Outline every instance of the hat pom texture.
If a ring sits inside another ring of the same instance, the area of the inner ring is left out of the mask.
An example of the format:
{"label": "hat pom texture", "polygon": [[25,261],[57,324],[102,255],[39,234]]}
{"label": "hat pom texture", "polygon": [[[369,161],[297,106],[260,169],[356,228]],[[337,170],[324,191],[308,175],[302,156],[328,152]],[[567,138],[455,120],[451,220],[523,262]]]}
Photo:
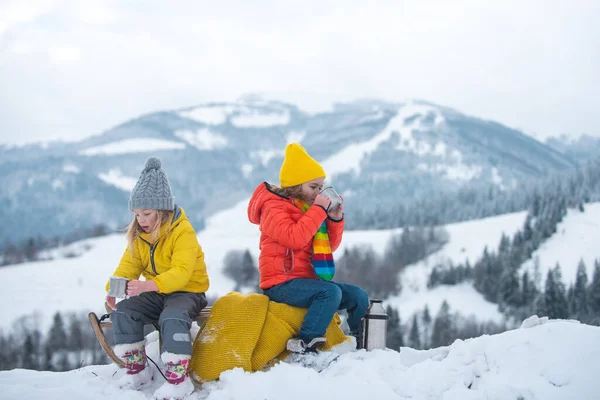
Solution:
{"label": "hat pom texture", "polygon": [[145,168],[146,172],[148,170],[155,169],[159,169],[162,167],[162,163],[160,159],[156,157],[150,157],[146,162]]}

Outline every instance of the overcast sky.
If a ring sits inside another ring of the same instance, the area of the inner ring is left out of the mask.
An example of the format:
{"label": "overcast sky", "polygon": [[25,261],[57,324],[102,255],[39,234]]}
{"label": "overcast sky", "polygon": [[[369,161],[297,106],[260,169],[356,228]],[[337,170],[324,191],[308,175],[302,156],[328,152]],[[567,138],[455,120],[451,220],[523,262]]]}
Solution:
{"label": "overcast sky", "polygon": [[54,1],[0,0],[0,144],[59,138],[74,140],[98,133],[135,116],[157,110],[178,108],[206,102],[235,99],[247,92],[288,93],[315,95],[315,102],[371,97],[393,100],[422,99],[457,109],[467,114],[492,119],[541,138],[566,133],[600,135],[600,8],[598,0],[530,1],[439,0],[341,1],[318,0],[286,1],[267,0],[210,1]]}

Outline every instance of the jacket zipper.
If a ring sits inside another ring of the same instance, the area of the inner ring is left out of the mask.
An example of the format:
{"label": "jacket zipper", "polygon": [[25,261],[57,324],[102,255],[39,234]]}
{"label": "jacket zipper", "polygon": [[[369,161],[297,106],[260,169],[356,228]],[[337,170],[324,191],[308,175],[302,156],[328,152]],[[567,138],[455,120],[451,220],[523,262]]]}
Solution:
{"label": "jacket zipper", "polygon": [[[286,249],[286,252],[284,257],[282,261],[282,269],[285,275],[289,275],[294,269],[294,250],[290,249]],[[291,251],[291,268],[288,270],[286,270],[285,265],[285,261],[290,251]]]}
{"label": "jacket zipper", "polygon": [[152,269],[155,275],[159,275],[158,274],[156,270],[154,258],[154,252],[156,247],[156,243],[153,245],[148,242],[142,238],[139,238],[143,241],[150,247],[150,258]]}
{"label": "jacket zipper", "polygon": [[150,253],[150,257],[152,268],[153,271],[155,275],[159,275],[158,274],[155,267],[154,257],[154,253],[156,245],[156,244],[152,246],[151,245]]}

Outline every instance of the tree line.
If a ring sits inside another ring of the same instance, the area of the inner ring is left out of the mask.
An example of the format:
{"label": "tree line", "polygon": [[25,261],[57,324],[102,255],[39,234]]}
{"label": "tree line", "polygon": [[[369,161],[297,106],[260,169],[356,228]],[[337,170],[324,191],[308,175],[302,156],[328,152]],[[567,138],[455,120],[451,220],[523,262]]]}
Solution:
{"label": "tree line", "polygon": [[[17,243],[6,241],[0,246],[0,266],[19,264],[29,262],[52,259],[52,257],[46,250],[58,248],[84,239],[103,236],[111,233],[106,225],[97,225],[89,229],[78,229],[65,237],[56,236],[49,238],[41,236],[27,238]],[[72,254],[66,253],[66,257],[76,256],[76,254]]]}
{"label": "tree line", "polygon": [[[50,371],[67,371],[89,365],[97,365],[110,363],[109,359],[101,348],[89,324],[87,315],[70,314],[66,315],[56,312],[53,317],[53,321],[47,332],[41,332],[39,318],[34,315],[25,316],[16,321],[11,333],[0,332],[0,370],[8,370],[16,368]],[[107,338],[112,341],[112,334],[107,331]]]}

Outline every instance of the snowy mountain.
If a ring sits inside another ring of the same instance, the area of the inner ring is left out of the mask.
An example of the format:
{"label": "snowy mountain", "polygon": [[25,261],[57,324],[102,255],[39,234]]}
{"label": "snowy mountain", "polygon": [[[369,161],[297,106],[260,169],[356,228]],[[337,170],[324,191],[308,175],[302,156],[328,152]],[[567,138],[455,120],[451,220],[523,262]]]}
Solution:
{"label": "snowy mountain", "polygon": [[548,138],[544,143],[568,157],[579,162],[597,157],[600,152],[600,138],[588,135],[583,135],[575,139],[564,135],[563,136]]}
{"label": "snowy mountain", "polygon": [[[219,380],[197,387],[189,400],[246,399],[301,399],[328,400],[333,398],[362,400],[366,398],[427,400],[432,399],[460,400],[469,399],[520,399],[524,400],[595,399],[600,389],[600,382],[596,376],[600,366],[600,328],[569,321],[553,320],[543,324],[464,341],[457,340],[451,346],[422,351],[404,348],[397,352],[390,350],[343,352],[336,362],[320,373],[298,365],[279,363],[266,372],[247,373],[238,368],[222,373]],[[42,372],[18,369],[0,372],[0,391],[3,399],[29,399],[62,400],[65,396],[82,400],[104,398],[127,400],[151,398],[153,392],[162,382],[162,378],[153,365],[154,383],[142,392],[119,389],[114,383],[125,370],[112,365],[89,366],[66,372]],[[154,332],[147,337],[149,355],[162,367],[158,353],[157,336]]]}
{"label": "snowy mountain", "polygon": [[178,110],[156,112],[133,119],[101,134],[76,143],[54,143],[16,147],[0,146],[0,168],[5,188],[0,195],[0,216],[5,223],[0,228],[0,243],[19,241],[26,237],[62,235],[98,224],[105,224],[111,228],[122,227],[129,218],[126,200],[148,155],[161,156],[178,203],[183,206],[197,229],[202,229],[207,218],[247,197],[259,182],[266,180],[277,183],[285,143],[299,140],[325,167],[331,181],[346,198],[348,214],[366,204],[384,208],[422,198],[439,197],[463,187],[514,189],[533,179],[556,172],[570,170],[576,163],[570,158],[520,132],[495,123],[464,115],[451,109],[424,102],[393,103],[375,100],[336,104],[331,110],[318,113],[308,113],[291,104],[247,98],[237,102],[205,104]]}

